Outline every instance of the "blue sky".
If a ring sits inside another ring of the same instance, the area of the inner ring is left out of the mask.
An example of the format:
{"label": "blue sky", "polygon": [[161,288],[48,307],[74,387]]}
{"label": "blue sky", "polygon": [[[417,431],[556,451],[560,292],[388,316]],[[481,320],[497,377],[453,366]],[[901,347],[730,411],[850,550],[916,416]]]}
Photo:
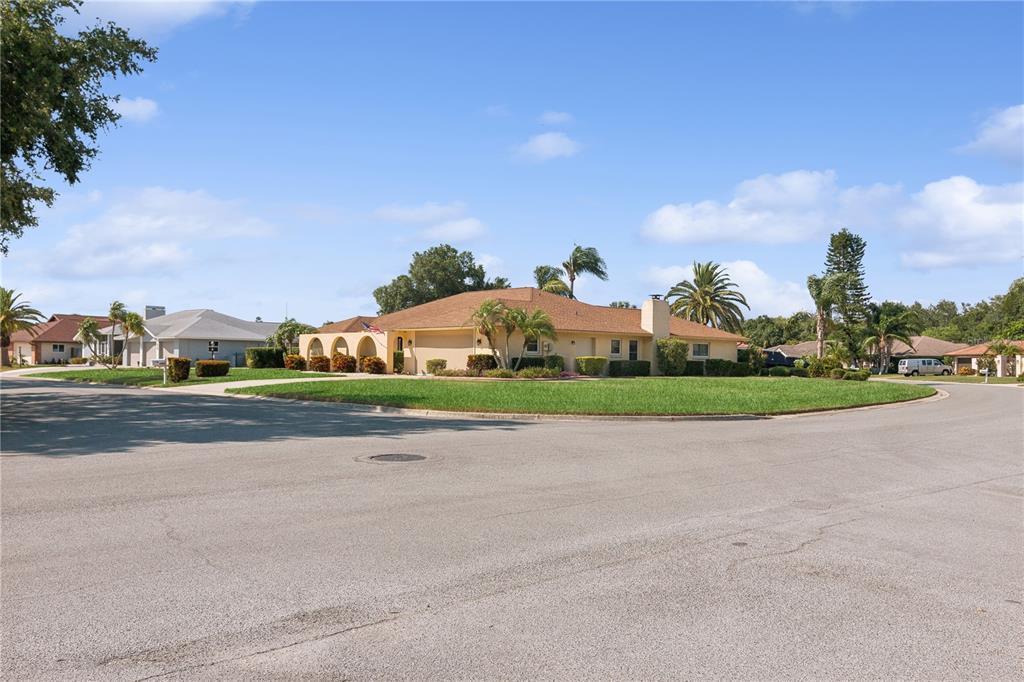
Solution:
{"label": "blue sky", "polygon": [[867,280],[876,299],[975,301],[1002,292],[1022,271],[1024,112],[1024,4],[980,4],[477,4],[199,3],[88,3],[83,14],[116,20],[159,46],[160,58],[140,76],[110,83],[123,97],[122,125],[101,137],[102,153],[81,183],[68,189],[4,261],[4,279],[46,312],[102,312],[113,298],[176,309],[210,307],[244,318],[280,319],[286,313],[313,324],[376,311],[371,290],[406,270],[412,252],[446,240],[477,255],[491,274],[528,286],[534,265],[563,261],[574,242],[598,248],[608,261],[610,280],[578,282],[579,298],[599,305],[623,298],[635,303],[683,278],[694,259],[725,262],[758,313],[787,314],[807,306],[805,276],[821,270],[828,233],[844,225],[868,239]]}

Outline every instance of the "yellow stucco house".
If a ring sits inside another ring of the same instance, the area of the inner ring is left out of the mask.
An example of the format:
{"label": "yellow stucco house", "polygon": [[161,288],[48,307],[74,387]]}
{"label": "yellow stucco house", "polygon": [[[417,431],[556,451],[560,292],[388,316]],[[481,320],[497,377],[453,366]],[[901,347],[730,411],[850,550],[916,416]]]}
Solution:
{"label": "yellow stucco house", "polygon": [[[478,333],[469,319],[483,301],[490,299],[527,310],[542,309],[550,316],[557,333],[557,340],[543,339],[526,347],[526,356],[562,355],[567,369],[575,366],[575,358],[581,356],[604,356],[612,360],[644,360],[652,362],[652,373],[657,373],[654,340],[671,336],[683,339],[690,344],[689,356],[691,360],[722,359],[737,361],[737,343],[745,341],[741,336],[680,319],[670,314],[666,301],[650,298],[638,310],[597,306],[527,287],[463,293],[378,317],[358,316],[324,326],[315,333],[300,335],[299,346],[303,357],[344,353],[358,358],[375,355],[382,358],[392,373],[394,352],[404,353],[404,373],[417,374],[425,372],[427,359],[446,359],[448,369],[466,368],[467,355],[491,352],[486,339]],[[512,357],[518,356],[524,340],[517,332],[511,339]],[[504,348],[504,338],[500,335],[494,342],[499,351]]]}

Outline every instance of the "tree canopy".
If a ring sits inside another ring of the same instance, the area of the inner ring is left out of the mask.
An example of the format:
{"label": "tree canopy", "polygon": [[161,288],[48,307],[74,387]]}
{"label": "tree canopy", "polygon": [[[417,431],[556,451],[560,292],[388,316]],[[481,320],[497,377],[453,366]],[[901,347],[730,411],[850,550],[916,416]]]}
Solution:
{"label": "tree canopy", "polygon": [[66,11],[78,12],[82,0],[36,0],[17,2],[0,2],[0,43],[3,49],[0,88],[3,93],[3,115],[0,119],[0,153],[0,252],[7,254],[10,239],[21,237],[25,228],[36,226],[35,204],[52,205],[57,193],[45,184],[44,171],[54,173],[73,185],[99,152],[96,143],[98,132],[117,122],[120,116],[112,107],[119,96],[105,93],[102,86],[108,79],[140,72],[144,61],[155,61],[157,51],[113,23],[96,26],[71,37],[59,33]]}
{"label": "tree canopy", "polygon": [[407,274],[399,275],[388,284],[378,287],[373,294],[378,306],[378,314],[385,314],[464,292],[508,288],[509,284],[505,278],[497,277],[491,281],[487,279],[484,267],[476,262],[472,253],[468,251],[460,252],[448,244],[442,244],[414,254]]}
{"label": "tree canopy", "polygon": [[671,312],[679,317],[732,332],[740,332],[744,318],[741,307],[749,308],[748,303],[726,271],[720,264],[709,261],[705,263],[693,262],[693,279],[680,282],[669,290],[665,296],[666,300],[671,300],[670,306]]}

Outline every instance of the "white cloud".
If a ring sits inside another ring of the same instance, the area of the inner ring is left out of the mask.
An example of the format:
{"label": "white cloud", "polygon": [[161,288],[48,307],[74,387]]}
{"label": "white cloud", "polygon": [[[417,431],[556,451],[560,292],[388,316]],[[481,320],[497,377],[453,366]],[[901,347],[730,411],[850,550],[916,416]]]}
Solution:
{"label": "white cloud", "polygon": [[490,275],[503,271],[504,261],[501,257],[483,253],[476,256],[476,261],[485,268],[486,272]]}
{"label": "white cloud", "polygon": [[546,111],[538,118],[539,122],[545,125],[564,125],[572,123],[574,121],[574,117],[569,112],[551,111]]}
{"label": "white cloud", "polygon": [[113,21],[119,25],[132,31],[147,34],[169,31],[201,18],[224,16],[232,12],[244,17],[251,9],[252,2],[230,2],[222,0],[204,0],[170,1],[163,0],[95,1],[90,0],[84,4],[80,11],[80,16],[71,15],[67,24],[69,28],[76,30],[94,24],[97,19],[101,21]]}
{"label": "white cloud", "polygon": [[956,176],[930,183],[912,197],[900,216],[901,225],[913,229],[915,237],[901,256],[902,263],[911,268],[928,269],[965,265],[978,265],[1019,261],[1024,255],[1024,182],[995,186],[983,185],[968,177]]}
{"label": "white cloud", "polygon": [[[768,274],[754,262],[749,260],[735,260],[721,263],[750,305],[750,313],[745,312],[745,316],[752,317],[763,314],[774,316],[788,316],[800,310],[808,310],[813,306],[803,284],[790,281],[780,280]],[[644,280],[661,291],[666,291],[679,282],[692,278],[692,266],[671,265],[673,266],[653,266],[646,271]]]}
{"label": "white cloud", "polygon": [[559,132],[550,132],[533,136],[516,150],[516,156],[522,159],[540,162],[562,157],[570,157],[576,155],[580,150],[580,144],[563,133]]}
{"label": "white cloud", "polygon": [[157,102],[153,100],[142,97],[134,98],[122,98],[113,104],[112,109],[124,119],[139,123],[145,122],[156,116],[159,110]]}
{"label": "white cloud", "polygon": [[151,186],[116,202],[93,220],[72,226],[64,237],[55,247],[43,267],[55,276],[84,278],[101,277],[115,277],[137,274],[153,275],[178,272],[193,259],[192,245],[198,242],[237,237],[253,238],[272,234],[273,227],[261,219],[248,214],[241,202],[216,198],[203,191],[184,191]]}
{"label": "white cloud", "polygon": [[430,239],[454,242],[467,241],[480,236],[485,233],[486,227],[480,220],[471,217],[458,220],[448,221],[429,227],[421,232],[421,236]]}
{"label": "white cloud", "polygon": [[414,206],[390,205],[379,208],[374,212],[374,217],[383,221],[405,223],[422,223],[452,220],[463,216],[466,211],[466,205],[462,202],[457,201],[446,204],[430,202]]}
{"label": "white cloud", "polygon": [[1024,104],[1009,107],[993,114],[982,123],[974,140],[959,149],[968,153],[991,155],[1011,162],[1020,163],[1024,160]]}

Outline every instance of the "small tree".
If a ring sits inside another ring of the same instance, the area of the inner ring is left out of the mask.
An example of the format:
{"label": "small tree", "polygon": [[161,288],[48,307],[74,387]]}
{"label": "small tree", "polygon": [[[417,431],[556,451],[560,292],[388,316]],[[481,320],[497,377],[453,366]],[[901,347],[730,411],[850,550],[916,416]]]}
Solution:
{"label": "small tree", "polygon": [[661,373],[667,376],[682,376],[685,372],[688,355],[688,344],[681,339],[668,337],[656,340],[656,348],[658,363],[658,367]]}
{"label": "small tree", "polygon": [[109,369],[114,369],[118,366],[113,356],[109,354],[104,355],[100,353],[100,344],[103,338],[98,322],[92,318],[86,318],[80,323],[77,334],[78,337],[90,352],[92,357]]}
{"label": "small tree", "polygon": [[[144,342],[144,335],[145,331],[143,318],[138,313],[132,312],[127,312],[122,323],[125,333],[125,358],[129,357],[130,353],[128,342],[129,337],[133,335],[139,337],[140,349],[140,365],[142,357],[142,349]],[[124,362],[126,367],[128,362]]]}
{"label": "small tree", "polygon": [[24,330],[34,337],[36,333],[34,327],[42,321],[42,313],[30,306],[29,302],[19,302],[20,294],[16,294],[13,289],[0,287],[0,345],[0,365],[9,365],[8,348],[11,342],[11,337],[15,332]]}
{"label": "small tree", "polygon": [[316,332],[316,328],[306,324],[297,322],[294,318],[288,318],[280,324],[274,334],[267,338],[268,344],[288,352],[297,345],[300,334],[308,334]]}
{"label": "small tree", "polygon": [[493,355],[497,358],[498,354],[495,349],[494,340],[498,326],[501,321],[505,308],[504,304],[494,299],[487,299],[474,311],[469,321],[486,340]]}
{"label": "small tree", "polygon": [[526,311],[520,308],[506,308],[502,313],[500,323],[505,335],[504,340],[505,352],[502,366],[506,368],[511,368],[510,361],[511,356],[510,341],[512,336],[526,317]]}
{"label": "small tree", "polygon": [[552,320],[546,312],[540,309],[536,309],[531,312],[521,311],[522,315],[518,316],[518,323],[519,329],[523,336],[523,342],[521,351],[517,360],[515,369],[517,370],[522,358],[525,354],[527,346],[530,342],[538,342],[544,338],[556,339],[557,337]]}

